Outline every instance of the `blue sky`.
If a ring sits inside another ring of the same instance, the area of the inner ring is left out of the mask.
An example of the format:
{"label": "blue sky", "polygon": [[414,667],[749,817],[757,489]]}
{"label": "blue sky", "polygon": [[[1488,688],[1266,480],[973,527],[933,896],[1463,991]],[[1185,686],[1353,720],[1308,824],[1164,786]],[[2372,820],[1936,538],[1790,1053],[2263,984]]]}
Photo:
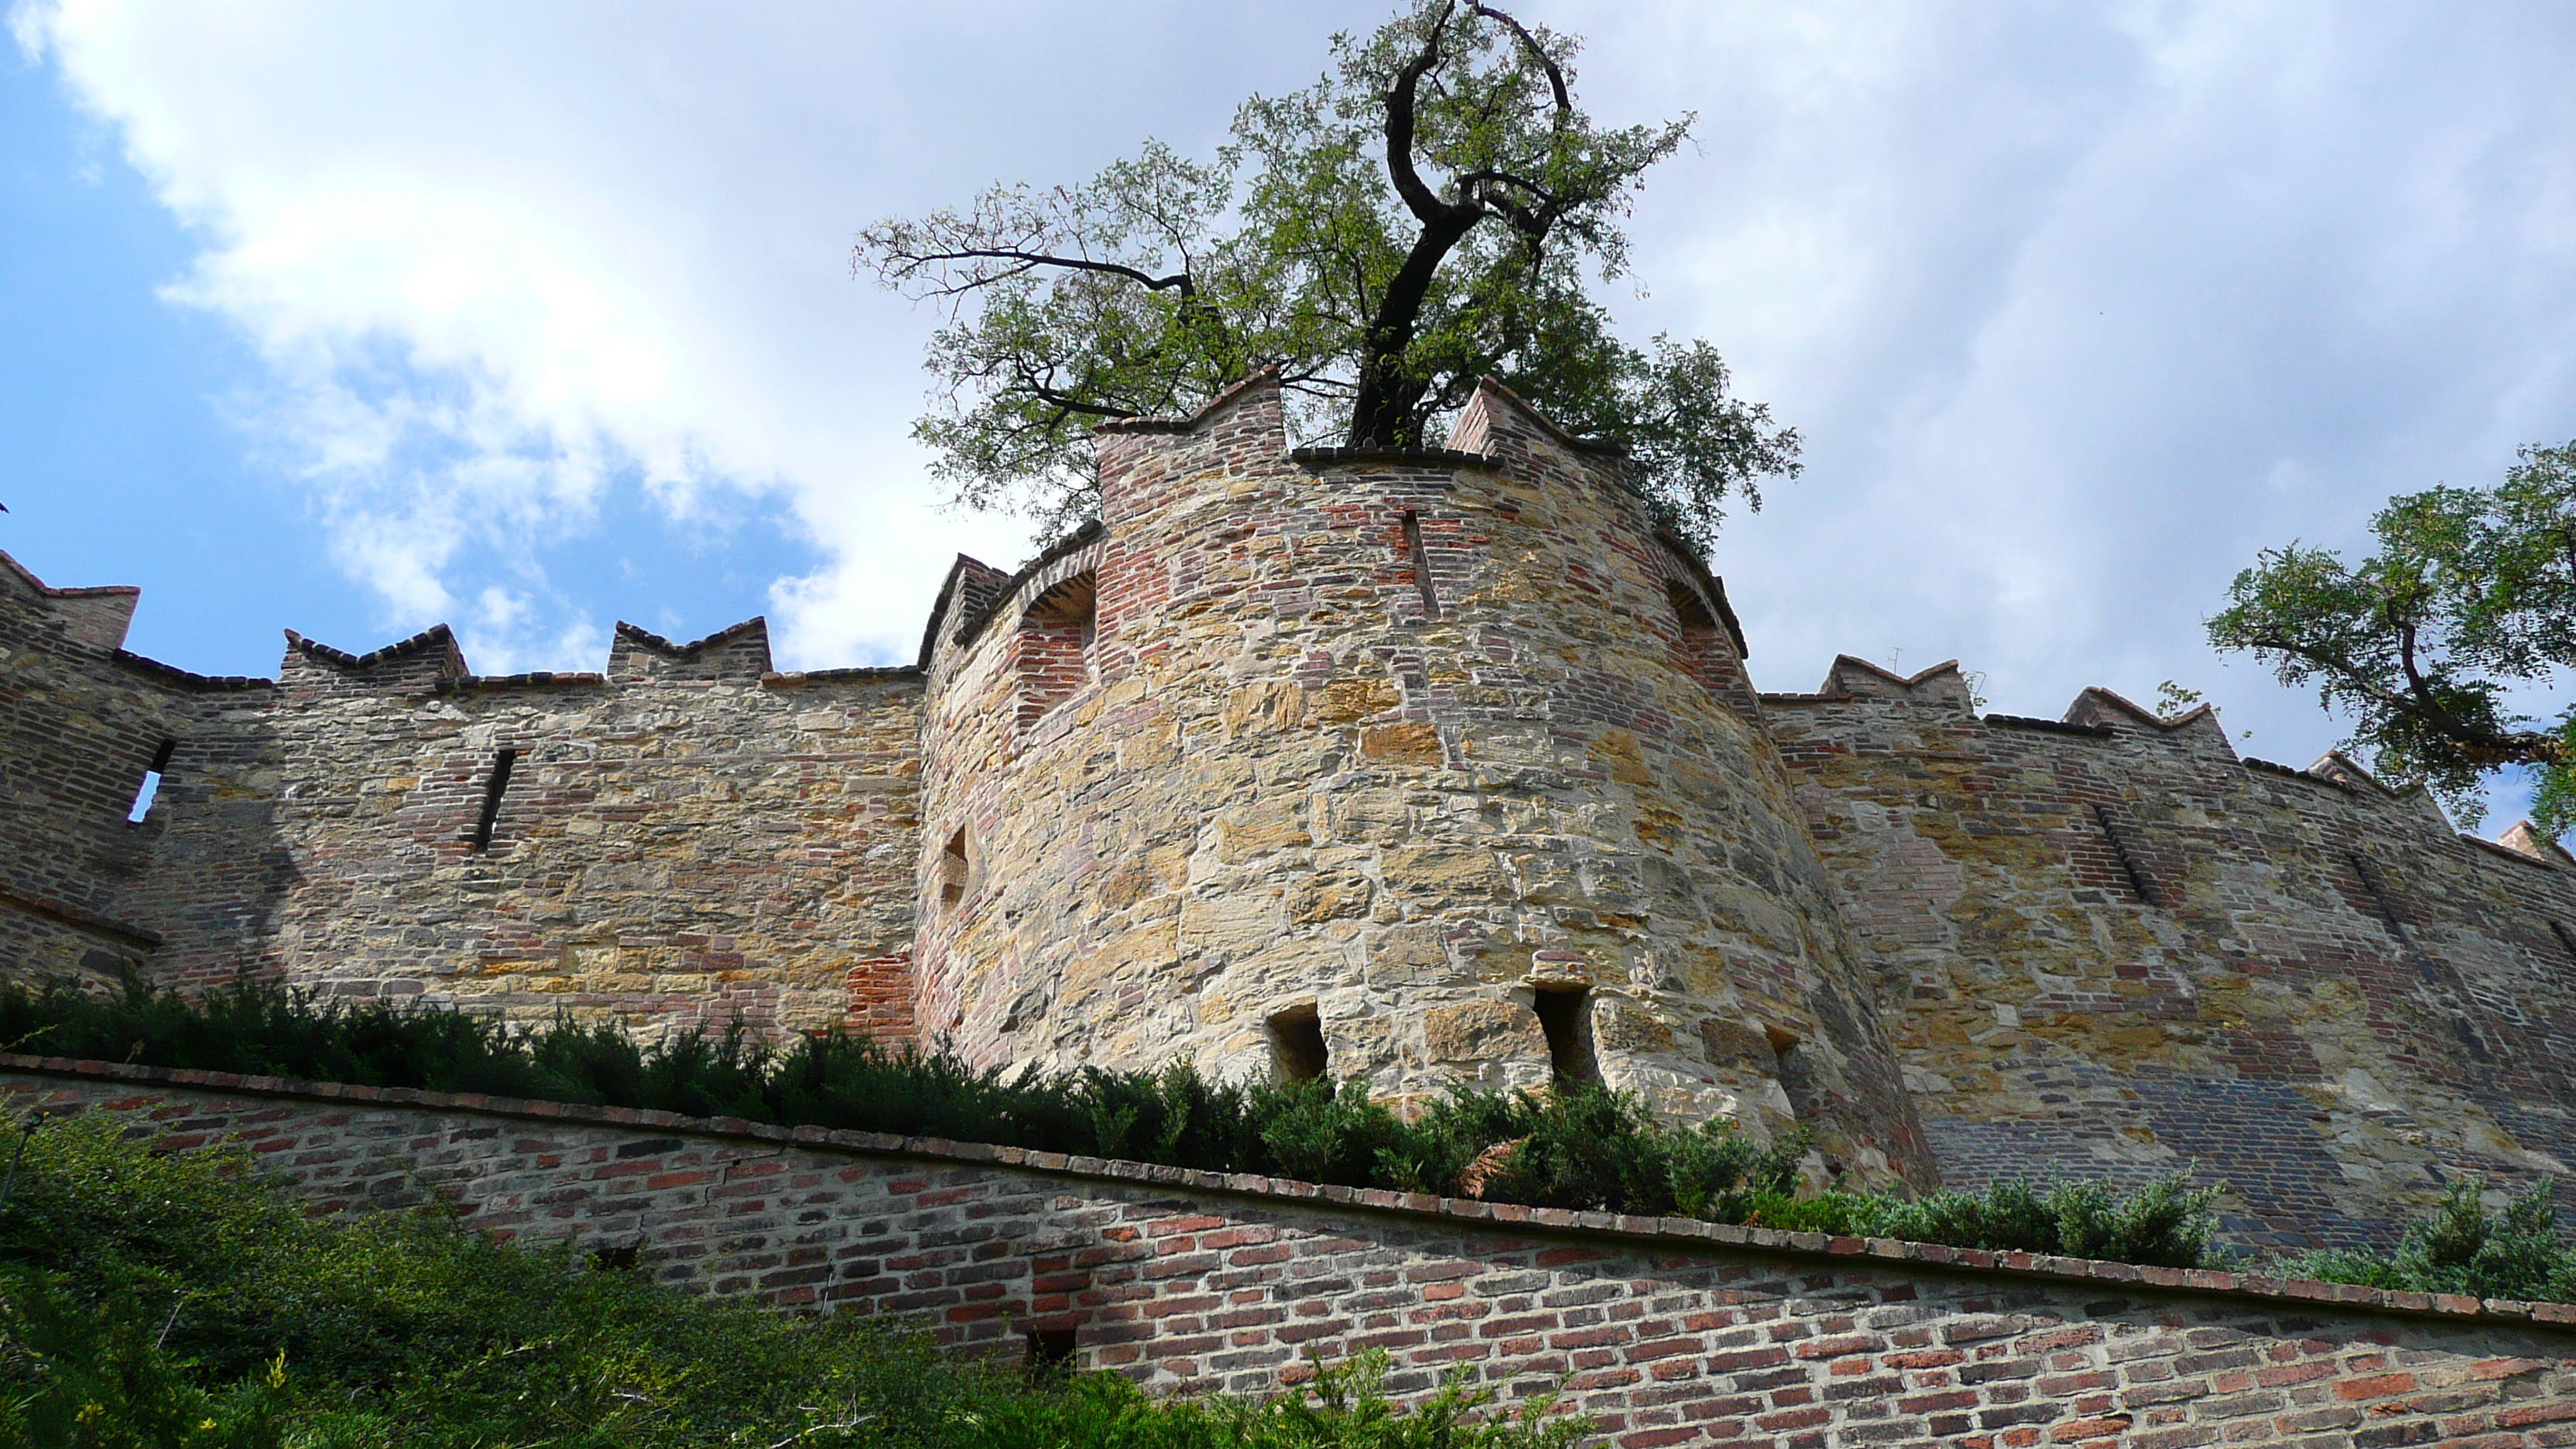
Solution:
{"label": "blue sky", "polygon": [[[53,583],[144,585],[135,648],[208,673],[272,669],[282,626],[361,650],[447,619],[484,670],[597,667],[616,617],[685,638],[765,611],[787,662],[813,667],[901,658],[953,553],[1017,563],[1026,532],[1011,520],[943,513],[908,433],[929,317],[848,276],[848,241],[868,221],[963,199],[991,179],[1079,180],[1150,135],[1204,151],[1243,95],[1309,80],[1332,27],[1374,24],[1381,7],[673,5],[232,6],[17,0],[0,74],[0,544]],[[2167,677],[2207,691],[2252,753],[2304,764],[2338,735],[2311,702],[2207,653],[2197,625],[2259,546],[2295,538],[2344,545],[2391,492],[2496,478],[2518,444],[2576,437],[2576,16],[2562,5],[2028,0],[1800,4],[1528,1],[1525,12],[1589,37],[1582,90],[1607,121],[1697,112],[1697,145],[1653,175],[1632,223],[1643,294],[1609,298],[1630,332],[1705,335],[1807,441],[1808,476],[1731,526],[1718,555],[1766,688],[1811,688],[1837,650],[1911,668],[1960,656],[2002,711],[2052,716],[2086,683],[2145,698]]]}

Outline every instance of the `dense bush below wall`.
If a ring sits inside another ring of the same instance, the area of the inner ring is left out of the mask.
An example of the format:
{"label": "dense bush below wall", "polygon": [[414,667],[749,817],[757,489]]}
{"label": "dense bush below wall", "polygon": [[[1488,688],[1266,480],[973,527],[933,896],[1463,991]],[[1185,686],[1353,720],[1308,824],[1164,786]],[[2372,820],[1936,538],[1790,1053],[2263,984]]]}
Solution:
{"label": "dense bush below wall", "polygon": [[1978,1194],[1940,1193],[1919,1201],[1799,1187],[1803,1140],[1757,1145],[1723,1122],[1683,1130],[1656,1123],[1638,1098],[1594,1088],[1534,1095],[1460,1091],[1408,1122],[1368,1099],[1360,1083],[1212,1086],[1183,1066],[1157,1074],[1087,1071],[1056,1078],[973,1070],[945,1052],[890,1051],[869,1040],[822,1034],[771,1049],[736,1031],[718,1039],[689,1034],[648,1048],[610,1026],[561,1022],[531,1034],[451,1011],[376,1004],[323,1004],[281,987],[246,983],[191,1001],[130,981],[117,997],[0,985],[0,1049],[246,1074],[577,1102],[1005,1145],[1222,1172],[1572,1209],[1669,1216],[2183,1267],[2214,1266],[2212,1188],[2192,1189],[2180,1175],[2126,1195],[2094,1183],[2063,1183],[2044,1191],[2008,1181]]}
{"label": "dense bush below wall", "polygon": [[2444,1203],[2405,1230],[2395,1251],[2383,1255],[2332,1250],[2307,1254],[2282,1264],[2284,1271],[2303,1277],[2397,1291],[2463,1295],[2483,1298],[2576,1303],[2576,1248],[2567,1247],[2559,1228],[2553,1179],[2545,1178],[2495,1212],[2485,1205],[2489,1185],[2483,1177],[2469,1176],[2452,1181]]}

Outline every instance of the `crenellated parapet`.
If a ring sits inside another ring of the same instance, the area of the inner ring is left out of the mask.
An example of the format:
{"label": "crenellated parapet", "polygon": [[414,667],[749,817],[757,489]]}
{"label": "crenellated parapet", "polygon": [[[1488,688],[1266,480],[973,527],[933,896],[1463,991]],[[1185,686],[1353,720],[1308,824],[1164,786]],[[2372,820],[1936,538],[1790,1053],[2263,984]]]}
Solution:
{"label": "crenellated parapet", "polygon": [[615,626],[606,677],[620,684],[683,680],[755,683],[773,670],[766,618],[755,617],[704,638],[681,645],[621,620]]}

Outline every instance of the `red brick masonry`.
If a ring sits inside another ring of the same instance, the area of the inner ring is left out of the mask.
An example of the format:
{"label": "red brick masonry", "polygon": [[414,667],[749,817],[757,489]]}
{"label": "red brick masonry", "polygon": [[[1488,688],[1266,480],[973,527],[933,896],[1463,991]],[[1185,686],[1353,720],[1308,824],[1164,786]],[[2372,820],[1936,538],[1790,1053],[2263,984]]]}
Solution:
{"label": "red brick masonry", "polygon": [[643,1248],[642,1262],[673,1286],[901,1317],[962,1348],[1017,1351],[1030,1331],[1074,1329],[1079,1361],[1161,1389],[1263,1391],[1303,1375],[1305,1356],[1386,1347],[1408,1393],[1454,1365],[1523,1394],[1565,1377],[1568,1399],[1625,1449],[1665,1445],[2576,1445],[2576,1307],[2395,1294],[2307,1282],[1407,1196],[975,1145],[634,1111],[0,1054],[0,1091],[15,1112],[119,1111],[173,1149],[236,1138],[323,1211],[451,1199],[494,1232]]}

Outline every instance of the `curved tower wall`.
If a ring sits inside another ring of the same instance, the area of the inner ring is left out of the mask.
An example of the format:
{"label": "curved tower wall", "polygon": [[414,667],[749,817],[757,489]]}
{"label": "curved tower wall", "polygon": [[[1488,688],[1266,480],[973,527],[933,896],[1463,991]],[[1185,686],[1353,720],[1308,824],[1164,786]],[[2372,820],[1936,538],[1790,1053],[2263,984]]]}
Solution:
{"label": "curved tower wall", "polygon": [[1614,468],[1490,384],[1442,452],[1374,454],[1285,449],[1276,385],[1256,379],[1188,421],[1120,424],[1101,434],[1103,522],[1006,582],[959,577],[934,623],[927,704],[918,951],[922,1027],[990,1063],[1148,1067],[1184,1059],[1223,1079],[1325,1071],[1402,1101],[1435,1095],[1450,1080],[1526,1088],[1572,1071],[1638,1090],[1674,1119],[1733,1116],[1762,1136],[1804,1120],[1828,1153],[1868,1177],[1928,1180],[1921,1139],[1788,784],[1763,728],[1717,582],[1657,536]]}

